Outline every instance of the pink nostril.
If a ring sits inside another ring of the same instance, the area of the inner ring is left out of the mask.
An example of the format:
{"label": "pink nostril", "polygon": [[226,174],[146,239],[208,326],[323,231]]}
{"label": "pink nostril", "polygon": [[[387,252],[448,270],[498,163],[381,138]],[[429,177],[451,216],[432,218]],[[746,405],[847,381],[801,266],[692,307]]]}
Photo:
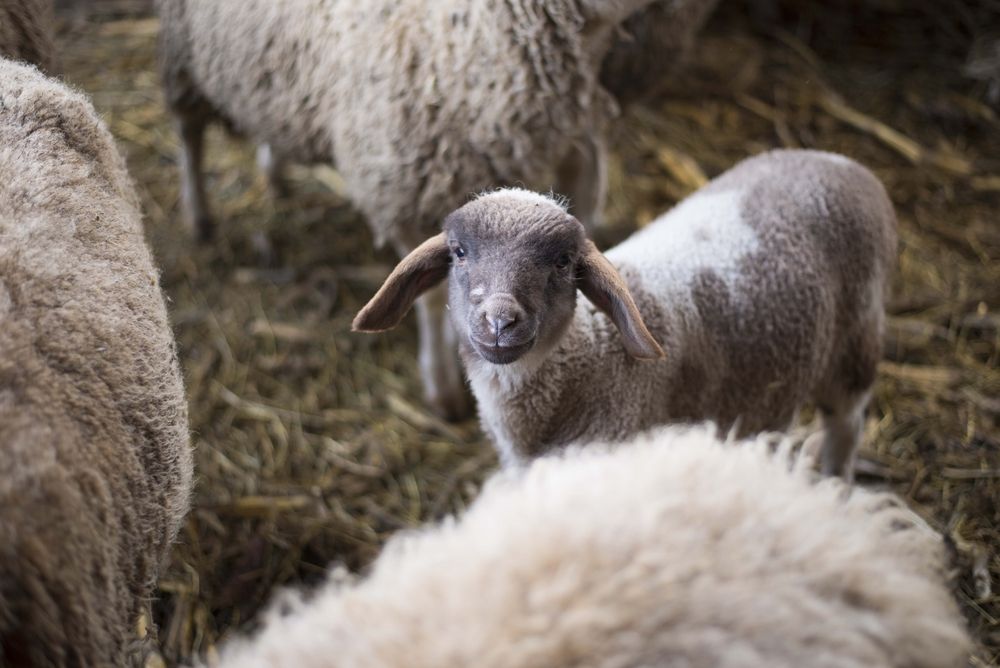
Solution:
{"label": "pink nostril", "polygon": [[507,328],[516,322],[516,318],[503,313],[497,314],[486,313],[484,317],[488,324],[492,333],[498,335]]}

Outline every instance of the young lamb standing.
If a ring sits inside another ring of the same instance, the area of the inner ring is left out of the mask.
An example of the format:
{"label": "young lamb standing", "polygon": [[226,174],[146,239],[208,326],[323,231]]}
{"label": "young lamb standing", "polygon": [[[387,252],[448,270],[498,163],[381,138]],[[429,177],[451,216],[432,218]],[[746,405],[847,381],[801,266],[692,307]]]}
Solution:
{"label": "young lamb standing", "polygon": [[14,666],[124,666],[127,645],[187,509],[192,475],[186,406],[175,346],[152,258],[144,240],[138,199],[112,138],[85,97],[42,75],[35,68],[0,59],[0,664]]}
{"label": "young lamb standing", "polygon": [[[895,214],[883,186],[868,170],[842,156],[814,151],[774,151],[740,163],[604,256],[585,236],[584,227],[555,200],[527,191],[502,190],[479,197],[447,217],[443,230],[402,261],[353,323],[358,331],[381,331],[396,325],[419,293],[448,277],[450,311],[483,423],[505,463],[512,464],[576,440],[621,439],[660,423],[709,419],[744,433],[787,428],[804,401],[815,400],[823,414],[826,430],[822,467],[825,473],[849,476],[881,350],[885,291],[896,249]],[[576,301],[577,289],[590,301]]]}
{"label": "young lamb standing", "polygon": [[941,539],[893,497],[856,489],[848,496],[840,480],[819,482],[786,454],[770,454],[766,442],[720,443],[708,429],[670,428],[617,448],[595,447],[535,461],[523,476],[504,474],[492,480],[462,518],[393,538],[365,580],[352,584],[329,584],[305,602],[284,597],[258,636],[223,647],[221,666],[331,668],[475,666],[485,668],[669,666],[692,668],[960,668],[970,648],[963,621],[944,582],[944,551]]}
{"label": "young lamb standing", "polygon": [[[368,220],[379,242],[389,241],[401,257],[415,249],[468,194],[501,184],[522,183],[571,195],[578,218],[587,223],[601,212],[604,195],[604,127],[616,111],[613,100],[599,83],[600,65],[621,22],[653,0],[368,0],[359,3],[336,0],[156,0],[161,22],[161,59],[167,102],[176,118],[182,142],[181,167],[183,211],[203,238],[212,230],[202,179],[202,144],[205,125],[213,116],[222,118],[263,145],[261,155],[269,173],[276,175],[285,161],[334,163],[342,172],[349,194]],[[429,404],[446,417],[460,417],[468,410],[467,396],[445,309],[446,292],[432,289],[417,305],[421,374]]]}
{"label": "young lamb standing", "polygon": [[52,0],[0,0],[0,56],[31,63],[52,74],[54,68],[56,51],[53,44],[54,30],[54,9]]}

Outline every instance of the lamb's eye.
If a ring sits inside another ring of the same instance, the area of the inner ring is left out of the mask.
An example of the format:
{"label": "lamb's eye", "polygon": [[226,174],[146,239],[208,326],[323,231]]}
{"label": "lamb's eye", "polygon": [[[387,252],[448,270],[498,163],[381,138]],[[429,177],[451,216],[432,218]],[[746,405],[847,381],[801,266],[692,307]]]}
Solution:
{"label": "lamb's eye", "polygon": [[557,258],[555,265],[558,269],[564,269],[569,266],[571,262],[571,258],[568,253],[564,253]]}
{"label": "lamb's eye", "polygon": [[460,246],[456,246],[452,248],[456,259],[460,260],[464,260],[466,256],[465,250]]}

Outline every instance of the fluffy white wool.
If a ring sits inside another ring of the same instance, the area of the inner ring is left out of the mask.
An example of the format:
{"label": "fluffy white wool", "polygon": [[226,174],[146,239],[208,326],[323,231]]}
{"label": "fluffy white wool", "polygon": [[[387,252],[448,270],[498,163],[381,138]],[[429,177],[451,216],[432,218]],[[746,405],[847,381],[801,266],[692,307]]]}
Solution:
{"label": "fluffy white wool", "polygon": [[942,541],[891,496],[846,489],[838,480],[817,481],[787,453],[772,455],[764,439],[741,444],[719,442],[709,427],[662,430],[618,449],[597,446],[535,461],[523,475],[498,474],[463,518],[394,538],[377,561],[370,576],[355,584],[330,583],[307,601],[285,600],[257,637],[234,642],[222,652],[222,665],[246,667],[292,665],[304,668],[390,666],[581,666],[604,667],[666,665],[688,668],[877,667],[938,668],[961,665],[968,646],[962,623],[942,577]]}
{"label": "fluffy white wool", "polygon": [[708,193],[696,193],[607,253],[612,262],[625,261],[642,272],[644,279],[653,284],[667,287],[674,293],[664,297],[667,302],[682,298],[694,305],[690,294],[693,281],[701,272],[712,271],[721,279],[731,294],[739,294],[740,285],[746,278],[741,266],[744,259],[758,250],[758,236],[741,215],[743,192],[739,189]]}

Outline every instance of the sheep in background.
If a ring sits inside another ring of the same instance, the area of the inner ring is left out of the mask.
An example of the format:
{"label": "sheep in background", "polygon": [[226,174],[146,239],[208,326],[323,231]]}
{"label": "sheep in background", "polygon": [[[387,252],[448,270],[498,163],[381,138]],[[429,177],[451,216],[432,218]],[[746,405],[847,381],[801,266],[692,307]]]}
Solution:
{"label": "sheep in background", "polygon": [[175,346],[152,258],[145,243],[138,200],[113,140],[88,100],[27,66],[0,59],[0,665],[89,666],[123,665],[127,645],[189,504],[192,470],[185,399]]}
{"label": "sheep in background", "polygon": [[54,27],[54,9],[52,0],[0,0],[0,56],[31,63],[52,74],[55,68]]}
{"label": "sheep in background", "polygon": [[[350,196],[369,221],[379,243],[388,240],[401,257],[414,250],[424,237],[439,230],[441,220],[472,193],[501,184],[525,183],[540,189],[552,188],[571,197],[577,217],[589,223],[601,212],[604,196],[604,129],[617,107],[599,81],[600,64],[621,22],[653,0],[519,0],[426,2],[422,0],[297,0],[278,4],[269,0],[156,0],[161,22],[161,61],[167,102],[176,118],[181,138],[182,205],[187,219],[204,238],[212,228],[203,186],[202,147],[205,124],[219,116],[260,144],[265,169],[273,176],[284,161],[329,162],[341,169]],[[468,410],[467,394],[444,306],[446,292],[434,289],[418,302],[421,374],[429,404],[447,418],[462,417]]]}
{"label": "sheep in background", "polygon": [[838,480],[817,481],[783,449],[771,455],[766,439],[740,444],[719,442],[708,427],[662,430],[620,447],[599,446],[535,461],[523,475],[501,474],[490,482],[462,518],[393,538],[368,577],[355,584],[329,584],[306,601],[289,599],[272,612],[259,635],[222,648],[222,667],[296,666],[306,668],[410,666],[551,667],[677,666],[687,668],[945,668],[962,666],[970,647],[961,618],[944,581],[943,541],[892,496],[848,489]]}
{"label": "sheep in background", "polygon": [[[824,414],[823,472],[849,476],[881,350],[886,285],[896,254],[895,212],[882,185],[867,169],[842,156],[814,151],[773,151],[740,163],[603,256],[586,237],[583,226],[554,199],[522,190],[501,190],[481,196],[448,216],[441,231],[403,260],[353,323],[358,331],[382,331],[396,325],[419,293],[448,277],[450,311],[483,423],[507,465],[577,440],[622,439],[661,423],[710,419],[744,433],[787,428],[803,403],[812,398]],[[577,301],[577,289],[590,301]]]}
{"label": "sheep in background", "polygon": [[719,0],[659,0],[626,19],[601,67],[600,80],[602,85],[614,95],[619,104],[626,104],[655,95],[667,81],[667,76],[685,61],[698,33],[707,21]]}

